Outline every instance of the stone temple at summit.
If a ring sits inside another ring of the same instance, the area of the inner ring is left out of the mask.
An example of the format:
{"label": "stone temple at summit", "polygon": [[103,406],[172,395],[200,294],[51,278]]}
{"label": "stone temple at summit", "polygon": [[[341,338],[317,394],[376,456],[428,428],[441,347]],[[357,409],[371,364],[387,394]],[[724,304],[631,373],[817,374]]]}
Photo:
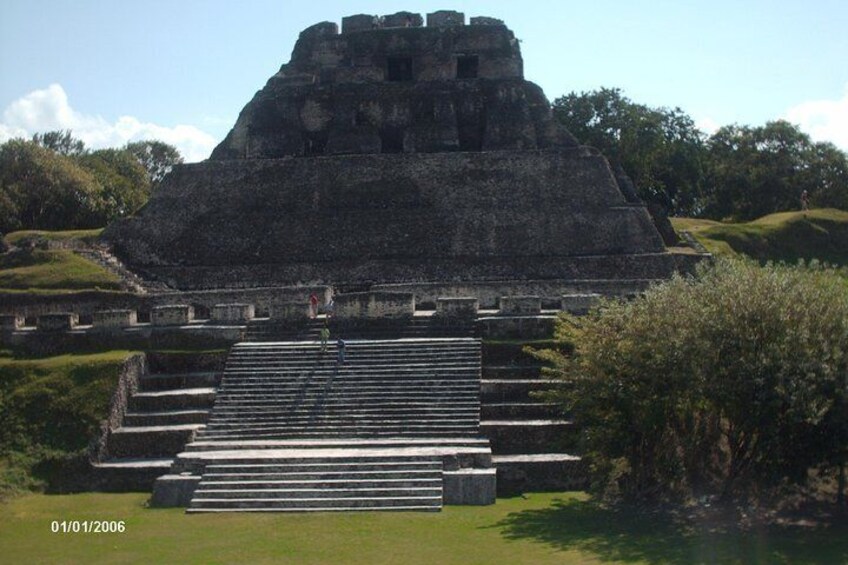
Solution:
{"label": "stone temple at summit", "polygon": [[336,23],[322,22],[302,31],[290,58],[244,108],[232,130],[205,162],[176,167],[138,215],[111,225],[104,236],[132,270],[177,289],[309,284],[371,285],[442,281],[477,281],[615,279],[662,279],[681,267],[679,258],[668,252],[645,207],[597,150],[582,145],[553,118],[549,103],[540,87],[524,79],[520,44],[501,20],[471,17],[469,26],[458,12],[435,12],[424,23],[420,15],[403,12],[386,17],[354,16],[343,19],[341,34]]}

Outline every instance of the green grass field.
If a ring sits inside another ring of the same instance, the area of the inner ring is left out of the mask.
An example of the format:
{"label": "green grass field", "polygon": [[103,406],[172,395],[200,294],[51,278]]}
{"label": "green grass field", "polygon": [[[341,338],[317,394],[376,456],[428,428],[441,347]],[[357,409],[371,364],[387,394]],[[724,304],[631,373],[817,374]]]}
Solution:
{"label": "green grass field", "polygon": [[97,432],[101,420],[107,417],[111,398],[116,386],[121,365],[130,352],[124,351],[112,351],[104,353],[81,355],[65,355],[41,359],[15,359],[5,351],[0,356],[0,498],[31,489],[39,489],[62,481],[63,462],[85,451],[89,441]]}
{"label": "green grass field", "polygon": [[762,261],[784,261],[793,263],[801,259],[816,259],[840,266],[848,266],[848,212],[834,209],[817,209],[804,212],[785,212],[768,215],[751,222],[736,224],[689,218],[670,218],[676,231],[687,230],[711,252],[717,255],[730,254],[743,254]]}
{"label": "green grass field", "polygon": [[[0,506],[0,545],[5,563],[242,563],[483,564],[658,563],[681,564],[714,563],[845,563],[848,558],[848,528],[783,527],[757,528],[750,531],[716,528],[715,524],[684,527],[655,516],[617,512],[601,509],[580,493],[542,493],[501,500],[489,507],[446,507],[441,513],[361,513],[185,515],[182,509],[145,509],[146,494],[31,495],[16,498]],[[53,520],[125,520],[125,533],[50,533]]]}
{"label": "green grass field", "polygon": [[68,292],[78,290],[99,290],[116,291],[121,289],[119,278],[97,264],[75,254],[69,250],[35,250],[30,253],[13,253],[0,255],[0,292],[28,292],[47,293]]}
{"label": "green grass field", "polygon": [[23,230],[9,233],[3,238],[10,244],[16,245],[22,240],[26,238],[39,238],[54,241],[79,240],[86,243],[94,243],[103,231],[102,227],[97,229],[54,231],[32,230]]}

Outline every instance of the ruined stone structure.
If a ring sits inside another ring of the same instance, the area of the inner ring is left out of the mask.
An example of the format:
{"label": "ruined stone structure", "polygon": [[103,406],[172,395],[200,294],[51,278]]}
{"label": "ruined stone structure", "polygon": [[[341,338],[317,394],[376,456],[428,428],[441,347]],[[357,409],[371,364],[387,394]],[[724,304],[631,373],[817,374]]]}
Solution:
{"label": "ruined stone structure", "polygon": [[353,284],[536,279],[664,279],[676,268],[643,205],[621,188],[603,155],[582,145],[552,119],[549,103],[538,86],[525,80],[519,44],[511,31],[497,19],[465,17],[456,11],[428,14],[426,27],[420,15],[403,12],[386,17],[353,16],[343,19],[341,34],[335,23],[323,22],[302,31],[291,57],[243,109],[232,131],[205,162],[177,167],[139,214],[109,227],[104,235],[133,269],[181,289],[311,283]]}

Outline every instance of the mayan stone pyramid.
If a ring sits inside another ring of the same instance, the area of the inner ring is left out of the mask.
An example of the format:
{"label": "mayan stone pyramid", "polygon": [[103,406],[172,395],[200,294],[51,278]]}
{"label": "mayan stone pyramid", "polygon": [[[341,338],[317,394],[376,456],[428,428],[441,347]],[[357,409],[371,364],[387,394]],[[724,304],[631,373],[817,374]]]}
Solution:
{"label": "mayan stone pyramid", "polygon": [[613,174],[606,159],[594,149],[579,145],[573,136],[553,120],[548,100],[538,86],[525,80],[518,40],[500,20],[472,17],[468,26],[462,13],[443,11],[428,15],[425,26],[420,15],[404,12],[384,17],[354,16],[343,19],[341,34],[334,22],[319,23],[301,32],[291,57],[243,109],[234,127],[206,162],[176,167],[140,212],[107,228],[104,236],[133,270],[180,288],[306,284],[357,284],[430,281],[665,278],[676,268],[643,204]]}

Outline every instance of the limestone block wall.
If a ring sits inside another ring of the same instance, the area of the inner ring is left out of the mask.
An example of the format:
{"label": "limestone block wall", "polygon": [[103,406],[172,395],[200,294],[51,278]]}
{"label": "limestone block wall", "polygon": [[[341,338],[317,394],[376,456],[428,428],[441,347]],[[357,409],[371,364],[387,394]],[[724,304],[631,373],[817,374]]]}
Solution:
{"label": "limestone block wall", "polygon": [[137,313],[135,310],[129,310],[124,309],[120,310],[116,310],[96,311],[92,316],[92,324],[95,328],[107,330],[114,329],[119,329],[133,326],[138,324]]}
{"label": "limestone block wall", "polygon": [[41,331],[67,331],[75,328],[79,323],[79,315],[75,313],[69,313],[46,314],[37,317],[37,328]]}
{"label": "limestone block wall", "polygon": [[409,293],[367,292],[365,293],[358,293],[340,294],[335,297],[335,316],[339,319],[378,318],[389,318],[410,317],[414,314],[415,306],[415,296]]}
{"label": "limestone block wall", "polygon": [[538,315],[541,310],[541,298],[538,296],[528,296],[504,296],[499,299],[499,314],[504,315]]}
{"label": "limestone block wall", "polygon": [[238,303],[236,304],[218,304],[213,307],[211,314],[211,320],[218,322],[247,322],[251,320],[255,317],[255,307],[251,304]]}
{"label": "limestone block wall", "polygon": [[151,323],[154,325],[182,325],[190,323],[194,318],[194,310],[192,306],[188,305],[170,305],[166,306],[157,306],[152,309],[151,314]]}

